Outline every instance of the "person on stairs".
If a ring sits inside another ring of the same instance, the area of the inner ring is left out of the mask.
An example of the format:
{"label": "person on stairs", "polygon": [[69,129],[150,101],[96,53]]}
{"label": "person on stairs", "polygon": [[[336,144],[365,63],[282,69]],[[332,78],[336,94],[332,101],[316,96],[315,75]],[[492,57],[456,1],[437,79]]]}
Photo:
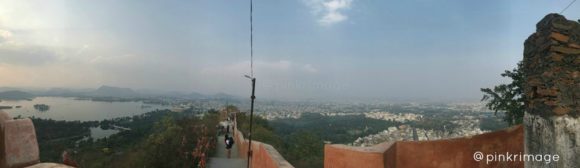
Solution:
{"label": "person on stairs", "polygon": [[227,157],[230,158],[231,156],[231,149],[233,146],[235,142],[234,141],[232,137],[230,135],[229,137],[227,133],[225,136],[225,141],[224,139],[225,143],[227,152]]}

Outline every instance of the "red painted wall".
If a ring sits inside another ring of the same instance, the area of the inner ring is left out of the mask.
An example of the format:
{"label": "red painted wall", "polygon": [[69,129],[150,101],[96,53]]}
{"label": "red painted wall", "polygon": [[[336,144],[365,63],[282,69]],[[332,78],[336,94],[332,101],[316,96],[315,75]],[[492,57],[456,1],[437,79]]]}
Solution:
{"label": "red painted wall", "polygon": [[428,141],[400,141],[389,144],[385,143],[370,147],[350,147],[343,145],[326,145],[325,149],[324,168],[370,167],[368,168],[380,167],[393,168],[398,167],[478,167],[524,167],[523,162],[519,161],[490,162],[488,163],[484,160],[478,162],[474,160],[473,156],[476,151],[482,152],[485,158],[487,154],[501,153],[524,154],[523,127],[520,125],[503,130],[474,136],[451,139]]}
{"label": "red painted wall", "polygon": [[[271,145],[265,144],[258,141],[252,141],[253,157],[251,161],[251,167],[254,168],[295,168],[291,164],[284,159]],[[235,128],[235,140],[238,147],[239,156],[247,160],[248,146],[249,140],[245,139],[240,131]]]}

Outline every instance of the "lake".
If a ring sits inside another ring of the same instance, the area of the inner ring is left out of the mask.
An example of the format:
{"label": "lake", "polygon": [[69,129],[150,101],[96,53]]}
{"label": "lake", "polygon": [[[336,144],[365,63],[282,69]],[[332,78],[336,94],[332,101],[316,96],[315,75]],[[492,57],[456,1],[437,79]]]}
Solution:
{"label": "lake", "polygon": [[[0,102],[0,106],[13,106],[13,109],[3,109],[3,111],[9,113],[11,117],[15,117],[19,115],[23,117],[29,117],[34,116],[40,118],[59,120],[66,120],[71,121],[75,120],[84,121],[99,121],[105,119],[110,119],[120,117],[124,117],[137,115],[152,111],[156,109],[169,109],[171,106],[165,106],[149,104],[145,104],[141,102],[103,102],[87,100],[76,100],[75,98],[63,97],[38,97],[31,100],[3,100]],[[48,111],[40,111],[34,108],[34,104],[45,104],[49,106]],[[20,108],[16,108],[16,106],[21,106]]]}
{"label": "lake", "polygon": [[101,139],[117,133],[121,131],[114,129],[112,129],[104,130],[99,127],[94,127],[90,128],[91,135],[90,136],[94,139]]}

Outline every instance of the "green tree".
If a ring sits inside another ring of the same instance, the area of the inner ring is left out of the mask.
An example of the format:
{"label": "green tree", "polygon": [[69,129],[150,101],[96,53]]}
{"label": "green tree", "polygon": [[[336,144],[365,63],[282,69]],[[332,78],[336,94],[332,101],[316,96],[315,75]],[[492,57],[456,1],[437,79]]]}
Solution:
{"label": "green tree", "polygon": [[324,159],[323,157],[324,149],[324,144],[321,138],[317,135],[311,132],[305,131],[297,131],[299,132],[292,133],[288,139],[287,150],[285,154],[288,160],[292,164],[297,167],[323,167],[323,163]]}
{"label": "green tree", "polygon": [[226,110],[229,112],[238,112],[239,111],[238,107],[237,107],[233,105],[228,105],[227,107],[226,105]]}
{"label": "green tree", "polygon": [[510,71],[508,70],[501,74],[502,77],[508,77],[512,79],[512,82],[508,84],[501,84],[494,87],[493,89],[489,88],[482,88],[481,90],[484,94],[481,101],[487,101],[486,106],[489,110],[494,110],[495,114],[499,111],[505,112],[504,120],[510,125],[521,124],[523,120],[524,112],[524,102],[526,98],[523,92],[523,86],[525,78],[524,74],[522,70],[522,62],[520,61],[517,65],[517,67]]}
{"label": "green tree", "polygon": [[173,118],[169,117],[164,117],[161,121],[155,124],[154,131],[147,139],[144,144],[144,148],[146,152],[146,165],[157,167],[176,167],[181,166],[181,162],[177,162],[179,155],[178,150],[181,138],[180,133],[183,129],[178,125],[176,124]]}

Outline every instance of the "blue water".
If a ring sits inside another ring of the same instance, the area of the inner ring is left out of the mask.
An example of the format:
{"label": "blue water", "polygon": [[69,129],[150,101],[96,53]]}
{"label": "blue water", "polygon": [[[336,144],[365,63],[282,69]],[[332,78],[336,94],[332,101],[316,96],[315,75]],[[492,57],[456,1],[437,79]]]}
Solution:
{"label": "blue water", "polygon": [[[168,109],[170,106],[153,105],[140,102],[102,102],[86,100],[76,100],[75,98],[55,97],[38,97],[31,100],[20,100],[16,101],[4,100],[0,101],[0,106],[21,106],[20,108],[6,109],[2,109],[12,117],[20,115],[23,117],[29,117],[33,116],[48,119],[74,121],[72,120],[87,121],[97,121],[105,119],[138,115],[157,109]],[[50,106],[49,110],[42,112],[37,110],[32,106],[36,104],[45,104]]]}

